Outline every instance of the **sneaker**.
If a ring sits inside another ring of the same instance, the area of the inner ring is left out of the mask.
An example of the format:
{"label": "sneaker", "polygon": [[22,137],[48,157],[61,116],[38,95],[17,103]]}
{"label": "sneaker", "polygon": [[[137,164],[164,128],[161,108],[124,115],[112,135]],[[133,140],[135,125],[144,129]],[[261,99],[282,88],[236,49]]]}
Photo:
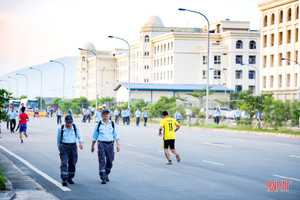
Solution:
{"label": "sneaker", "polygon": [[68,179],[67,182],[70,184],[74,184],[74,181],[72,179]]}
{"label": "sneaker", "polygon": [[166,165],[172,165],[172,161],[168,161],[170,162],[166,163]]}
{"label": "sneaker", "polygon": [[107,183],[108,181],[109,183],[109,178],[108,177],[105,178]]}
{"label": "sneaker", "polygon": [[106,178],[105,178],[100,179],[102,180],[101,184],[106,184]]}
{"label": "sneaker", "polygon": [[23,143],[23,140],[21,140],[21,143]]}
{"label": "sneaker", "polygon": [[176,154],[176,158],[178,163],[180,162],[180,158],[179,154]]}
{"label": "sneaker", "polygon": [[26,133],[24,132],[25,137],[28,137]]}
{"label": "sneaker", "polygon": [[62,184],[62,186],[67,186],[67,182],[65,181],[63,181]]}

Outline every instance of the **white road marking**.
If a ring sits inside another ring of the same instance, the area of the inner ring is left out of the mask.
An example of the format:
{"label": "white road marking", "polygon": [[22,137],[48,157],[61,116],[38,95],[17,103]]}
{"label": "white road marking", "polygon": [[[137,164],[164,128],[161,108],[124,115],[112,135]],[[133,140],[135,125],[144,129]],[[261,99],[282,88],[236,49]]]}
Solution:
{"label": "white road marking", "polygon": [[204,162],[217,165],[222,166],[225,164],[209,161],[205,160],[201,160]]}
{"label": "white road marking", "polygon": [[126,143],[126,144],[128,146],[135,147],[137,146],[132,144]]}
{"label": "white road marking", "polygon": [[72,190],[67,187],[62,186],[61,183],[60,183],[49,176],[35,167],[31,164],[22,158],[12,152],[4,147],[0,145],[0,149],[1,148],[8,153],[13,156],[17,159],[24,163],[26,165],[31,169],[42,176],[43,177],[47,180],[49,181],[64,191],[70,191]]}
{"label": "white road marking", "polygon": [[206,142],[201,142],[204,144],[210,145],[224,147],[229,148],[233,147],[229,145],[217,144]]}
{"label": "white road marking", "polygon": [[300,179],[297,179],[283,176],[277,175],[273,175],[273,176],[281,178],[288,179],[296,181],[299,181],[300,183]]}
{"label": "white road marking", "polygon": [[300,156],[292,155],[288,155],[291,157],[300,158]]}
{"label": "white road marking", "polygon": [[156,150],[159,152],[164,153],[164,151],[160,150]]}

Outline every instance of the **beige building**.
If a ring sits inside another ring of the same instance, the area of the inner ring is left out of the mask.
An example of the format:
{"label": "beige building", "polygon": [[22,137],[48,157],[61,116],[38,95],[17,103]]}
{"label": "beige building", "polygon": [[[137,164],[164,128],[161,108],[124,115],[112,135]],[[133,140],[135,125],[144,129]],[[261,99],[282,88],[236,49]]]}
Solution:
{"label": "beige building", "polygon": [[[139,44],[131,45],[131,83],[175,84],[206,84],[207,72],[207,32],[206,28],[165,27],[160,18],[156,16],[151,16],[140,30]],[[260,32],[250,30],[250,22],[223,20],[215,23],[211,24],[210,69],[210,84],[215,85],[226,85],[227,88],[238,91],[251,89],[257,95],[259,87],[258,72],[260,61],[259,57],[260,49]],[[124,89],[112,91],[118,84],[128,82],[128,61],[129,55],[127,49],[117,49],[110,51],[97,51],[93,45],[89,43],[83,48],[97,52],[97,58],[92,54],[86,51],[80,51],[80,59],[77,64],[77,88],[76,97],[85,96],[89,99],[95,99],[95,78],[97,74],[98,78],[98,97],[113,96],[117,98],[117,101],[124,101],[127,96],[116,94]],[[97,73],[96,72],[96,59],[97,61]]]}
{"label": "beige building", "polygon": [[262,60],[261,69],[261,76],[262,80],[261,91],[272,91],[276,99],[287,101],[291,101],[299,99],[299,95],[297,95],[299,86],[299,67],[298,60],[299,45],[298,41],[299,35],[298,27],[299,15],[299,0],[269,0],[259,3],[258,6],[262,13],[261,18],[262,19],[261,26],[261,62]]}

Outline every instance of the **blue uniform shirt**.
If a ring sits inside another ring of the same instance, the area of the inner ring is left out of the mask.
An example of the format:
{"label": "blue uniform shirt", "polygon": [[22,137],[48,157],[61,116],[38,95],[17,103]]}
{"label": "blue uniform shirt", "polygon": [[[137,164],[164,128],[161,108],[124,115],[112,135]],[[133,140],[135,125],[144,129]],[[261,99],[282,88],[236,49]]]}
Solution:
{"label": "blue uniform shirt", "polygon": [[110,142],[119,139],[118,132],[116,127],[116,123],[114,126],[115,126],[113,129],[112,124],[110,120],[107,124],[104,124],[104,122],[102,122],[99,128],[99,132],[97,131],[98,125],[98,123],[95,127],[94,133],[93,136],[93,141],[97,141],[98,140],[104,142]]}
{"label": "blue uniform shirt", "polygon": [[56,115],[61,116],[62,114],[62,110],[57,110],[56,113]]}
{"label": "blue uniform shirt", "polygon": [[130,117],[130,113],[131,115],[130,110],[126,110],[126,116],[129,117]]}
{"label": "blue uniform shirt", "polygon": [[175,112],[174,116],[176,120],[180,120],[181,116],[181,113],[177,112],[179,113]]}
{"label": "blue uniform shirt", "polygon": [[127,113],[125,109],[124,111],[121,112],[122,117],[127,117]]}
{"label": "blue uniform shirt", "polygon": [[148,118],[149,117],[149,113],[147,112],[143,112],[142,116],[143,114],[143,117]]}
{"label": "blue uniform shirt", "polygon": [[10,110],[8,113],[9,119],[15,119],[17,115],[17,112],[15,110],[13,111]]}
{"label": "blue uniform shirt", "polygon": [[76,143],[76,136],[77,133],[77,137],[79,142],[83,142],[83,137],[82,137],[80,132],[76,124],[75,126],[76,128],[76,134],[75,134],[74,128],[72,124],[70,131],[67,130],[66,125],[64,125],[62,141],[61,140],[61,128],[62,127],[58,128],[57,141],[57,146],[60,147],[61,143]]}
{"label": "blue uniform shirt", "polygon": [[99,111],[97,111],[95,115],[96,120],[98,123],[101,119],[102,120],[101,112]]}
{"label": "blue uniform shirt", "polygon": [[137,111],[135,112],[136,116],[136,117],[140,117],[141,115],[141,111]]}
{"label": "blue uniform shirt", "polygon": [[120,115],[120,111],[119,110],[115,110],[114,113],[115,117],[116,116]]}

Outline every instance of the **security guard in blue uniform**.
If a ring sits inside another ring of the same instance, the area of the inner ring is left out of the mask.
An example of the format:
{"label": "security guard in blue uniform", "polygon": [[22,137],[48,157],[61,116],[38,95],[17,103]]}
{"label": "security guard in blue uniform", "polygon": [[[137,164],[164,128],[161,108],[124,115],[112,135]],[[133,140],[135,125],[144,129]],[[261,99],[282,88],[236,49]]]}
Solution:
{"label": "security guard in blue uniform", "polygon": [[103,109],[101,113],[103,119],[96,125],[95,130],[93,135],[93,139],[91,149],[92,154],[94,151],[94,146],[97,140],[98,140],[98,152],[99,170],[99,174],[102,181],[101,183],[104,184],[109,181],[108,175],[110,174],[113,165],[114,155],[114,141],[116,141],[117,147],[117,152],[121,151],[120,150],[119,138],[117,129],[114,123],[114,122],[109,120],[110,116],[110,111],[107,109]]}
{"label": "security guard in blue uniform", "polygon": [[68,115],[65,118],[65,124],[64,126],[63,124],[61,128],[58,128],[57,141],[58,150],[60,151],[61,167],[60,165],[61,173],[62,185],[67,187],[67,182],[70,184],[74,184],[73,179],[75,175],[76,164],[77,162],[78,156],[76,140],[77,138],[79,142],[79,146],[82,151],[83,147],[83,137],[82,137],[78,128],[74,123],[73,125],[73,120],[72,116]]}

